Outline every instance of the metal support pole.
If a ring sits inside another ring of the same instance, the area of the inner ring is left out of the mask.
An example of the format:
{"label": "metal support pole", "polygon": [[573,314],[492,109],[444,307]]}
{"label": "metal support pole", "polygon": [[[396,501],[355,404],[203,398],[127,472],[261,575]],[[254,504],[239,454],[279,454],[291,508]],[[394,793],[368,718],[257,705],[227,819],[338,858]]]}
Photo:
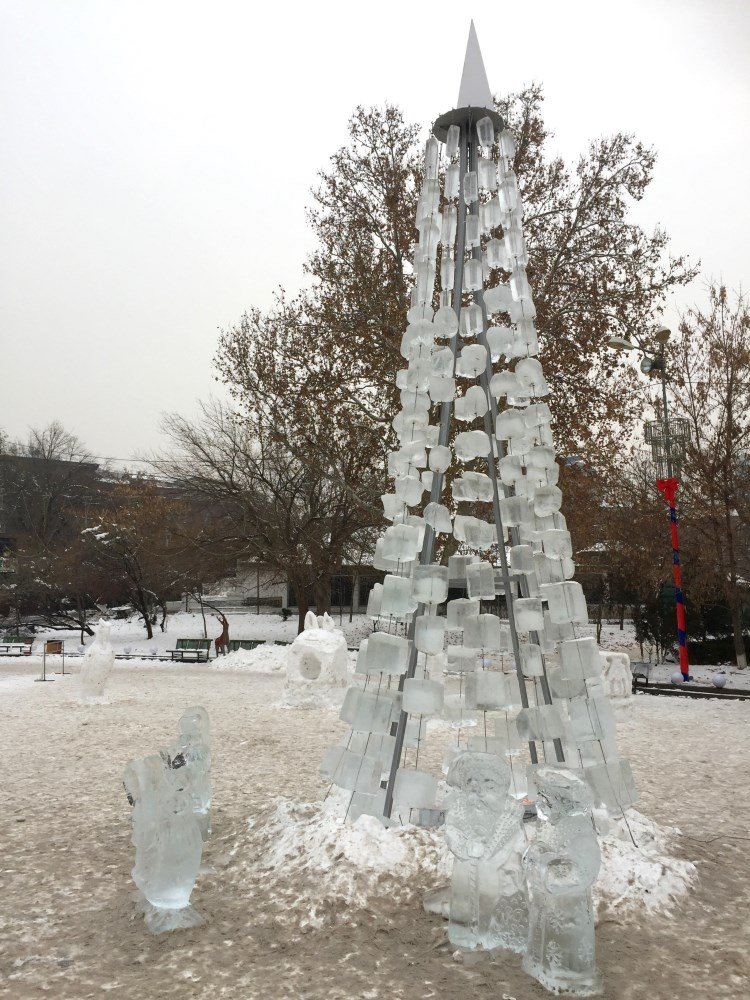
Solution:
{"label": "metal support pole", "polygon": [[[492,375],[492,365],[486,333],[489,324],[483,291],[474,292],[474,299],[482,310],[482,329],[477,338],[479,344],[485,347],[487,354],[487,363],[485,371],[480,377],[480,384],[485,394],[489,408],[484,420],[486,430],[491,441],[492,448],[488,462],[490,476],[493,486],[493,503],[495,520],[498,532],[498,544],[513,650],[523,709],[529,707],[520,653],[520,647],[511,597],[511,585],[499,499],[501,488],[504,496],[511,495],[509,489],[498,481],[495,445],[498,452],[497,458],[503,457],[504,444],[496,439],[494,430],[498,414],[497,403],[490,391],[490,382]],[[478,153],[478,139],[472,135],[469,153],[469,170],[476,169]],[[543,664],[544,675],[540,678],[545,705],[552,703],[546,672],[546,665]],[[514,545],[521,543],[518,527],[509,527],[510,542]],[[558,762],[565,761],[561,741],[557,739],[553,741]],[[529,597],[528,581],[522,576],[520,583],[522,596]],[[535,765],[538,761],[535,743],[531,742],[529,746],[531,760]],[[481,247],[474,247],[472,253],[473,258],[482,261]],[[531,641],[539,644],[539,636],[535,633],[530,633]]]}
{"label": "metal support pole", "polygon": [[[461,296],[463,281],[465,242],[465,222],[466,208],[462,183],[459,190],[457,218],[456,253],[454,277],[453,306],[456,316],[460,318]],[[387,784],[384,805],[384,817],[391,815],[396,774],[400,764],[408,715],[402,708],[394,733],[395,744],[391,768]],[[415,676],[418,654],[414,641],[416,621],[424,612],[425,606],[419,605],[410,622],[408,637],[410,644],[409,659],[406,672],[399,680],[399,691],[403,690],[405,680]],[[438,444],[444,447],[448,444],[453,401],[446,401],[441,404]],[[427,525],[420,555],[420,565],[430,564],[434,558],[435,534],[432,526]],[[467,125],[461,125],[459,173],[462,179],[467,169]],[[429,501],[439,503],[442,494],[444,479],[444,473],[434,473]],[[454,376],[455,371],[459,337],[458,333],[451,341]]]}

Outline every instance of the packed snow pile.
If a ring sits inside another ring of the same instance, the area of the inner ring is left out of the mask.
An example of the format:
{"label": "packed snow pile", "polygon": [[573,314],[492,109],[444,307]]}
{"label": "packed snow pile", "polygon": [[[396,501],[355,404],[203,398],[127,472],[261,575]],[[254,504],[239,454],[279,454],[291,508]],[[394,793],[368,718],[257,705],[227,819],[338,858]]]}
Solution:
{"label": "packed snow pile", "polygon": [[319,618],[312,612],[308,612],[305,621],[305,628],[287,649],[286,668],[286,681],[283,702],[284,706],[297,708],[327,706],[331,700],[328,696],[331,689],[343,689],[348,681],[348,653],[346,640],[342,631],[336,627],[331,618],[326,614]]}
{"label": "packed snow pile", "polygon": [[[442,828],[426,829],[411,824],[386,828],[374,817],[362,815],[354,823],[341,821],[346,809],[346,797],[337,792],[324,803],[296,803],[279,797],[272,810],[259,821],[250,821],[250,841],[240,853],[256,858],[265,878],[276,879],[275,894],[283,897],[289,919],[304,927],[356,919],[356,910],[366,908],[379,897],[399,898],[406,905],[420,906],[423,893],[449,881],[453,859],[446,846]],[[669,853],[678,830],[661,827],[632,808],[626,813],[633,840],[623,823],[601,839],[602,867],[594,889],[594,901],[600,916],[605,911],[621,918],[670,909],[676,899],[688,891],[696,872],[694,865]]]}
{"label": "packed snow pile", "polygon": [[246,649],[239,649],[211,661],[211,669],[230,672],[248,672],[274,674],[279,674],[284,672],[288,647],[281,645],[276,645],[271,642],[266,642],[252,650]]}
{"label": "packed snow pile", "polygon": [[250,853],[255,854],[266,878],[277,879],[277,893],[286,897],[288,916],[302,926],[321,926],[331,921],[345,922],[377,896],[409,898],[417,885],[423,889],[448,877],[448,855],[441,832],[408,825],[385,828],[375,817],[361,816],[353,823],[342,823],[341,799],[321,803],[296,803],[280,798],[263,821],[250,824],[250,837],[255,843]]}
{"label": "packed snow pile", "polygon": [[600,911],[605,908],[618,914],[642,912],[644,907],[651,912],[668,910],[677,898],[687,892],[696,873],[695,864],[669,853],[680,832],[674,827],[661,827],[633,808],[627,810],[627,827],[621,819],[612,832],[600,838],[602,865],[598,881],[593,886],[594,900]]}

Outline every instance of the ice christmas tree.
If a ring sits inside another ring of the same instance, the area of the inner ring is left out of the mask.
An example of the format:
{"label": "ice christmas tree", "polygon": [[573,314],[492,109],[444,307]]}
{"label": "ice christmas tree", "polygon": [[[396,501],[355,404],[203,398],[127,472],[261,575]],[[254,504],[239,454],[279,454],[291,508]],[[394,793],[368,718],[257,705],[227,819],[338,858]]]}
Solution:
{"label": "ice christmas tree", "polygon": [[[523,205],[514,168],[516,145],[494,105],[472,24],[457,108],[437,118],[425,149],[422,188],[417,210],[413,292],[401,347],[405,367],[396,374],[402,408],[392,421],[400,446],[388,456],[394,490],[381,498],[389,525],[377,543],[375,565],[386,572],[384,583],[374,588],[368,609],[376,630],[361,646],[356,673],[365,677],[348,691],[340,717],[352,727],[347,740],[326,752],[322,771],[334,784],[350,792],[348,818],[368,813],[387,821],[440,822],[439,775],[424,765],[428,719],[441,718],[453,726],[442,764],[446,774],[457,755],[466,750],[499,756],[510,769],[510,795],[534,798],[534,774],[542,765],[574,770],[589,788],[595,803],[618,816],[636,798],[629,763],[619,757],[613,713],[601,683],[601,658],[594,639],[577,634],[589,620],[583,590],[575,580],[570,535],[560,508],[559,470],[551,428],[550,391],[538,358],[539,344],[523,229]],[[457,554],[437,559],[446,549]]]}

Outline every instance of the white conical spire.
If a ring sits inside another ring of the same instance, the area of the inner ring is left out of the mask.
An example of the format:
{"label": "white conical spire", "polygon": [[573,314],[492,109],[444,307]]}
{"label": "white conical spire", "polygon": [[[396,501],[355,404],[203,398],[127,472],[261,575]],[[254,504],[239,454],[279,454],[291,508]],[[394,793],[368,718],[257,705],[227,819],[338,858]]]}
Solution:
{"label": "white conical spire", "polygon": [[493,109],[493,101],[473,20],[471,20],[470,28],[458,100],[457,107],[473,107]]}

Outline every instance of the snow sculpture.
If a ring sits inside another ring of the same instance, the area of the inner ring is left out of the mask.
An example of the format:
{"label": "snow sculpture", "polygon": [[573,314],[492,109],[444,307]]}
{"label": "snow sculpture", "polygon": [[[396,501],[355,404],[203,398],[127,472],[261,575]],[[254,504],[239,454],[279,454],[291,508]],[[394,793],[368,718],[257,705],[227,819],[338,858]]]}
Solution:
{"label": "snow sculpture", "polygon": [[549,990],[577,996],[598,995],[601,986],[595,963],[594,917],[591,892],[601,864],[601,855],[591,816],[593,797],[585,781],[570,769],[543,766],[535,774],[539,827],[537,838],[524,854],[524,866],[527,873],[530,897],[527,948],[522,963],[523,969]]}
{"label": "snow sculpture", "polygon": [[132,763],[126,768],[123,781],[128,799],[133,807],[132,822],[132,841],[136,854],[132,877],[141,894],[141,905],[147,926],[154,934],[200,925],[204,919],[190,904],[190,897],[199,873],[203,841],[187,784],[180,776],[180,771],[168,767],[160,755],[152,755]]}
{"label": "snow sculpture", "polygon": [[454,856],[449,907],[449,939],[453,945],[467,949],[503,948],[522,953],[526,944],[528,922],[526,893],[521,861],[525,845],[522,827],[524,804],[509,796],[510,772],[506,763],[494,753],[464,752],[454,759],[448,773],[448,785],[454,790],[449,801],[445,828],[446,842]]}
{"label": "snow sculpture", "polygon": [[617,715],[624,715],[632,709],[634,698],[632,687],[632,672],[630,666],[630,657],[625,653],[600,650],[600,654],[602,661],[602,684],[604,693],[609,699]]}
{"label": "snow sculpture", "polygon": [[186,710],[179,720],[177,740],[161,754],[168,767],[179,772],[177,777],[187,790],[204,841],[208,839],[211,831],[211,774],[210,726],[208,712],[200,706],[195,706]]}
{"label": "snow sculpture", "polygon": [[97,627],[94,641],[85,651],[78,679],[80,699],[85,703],[94,704],[106,704],[108,700],[105,694],[106,685],[114,664],[115,656],[110,637],[110,625],[100,620]]}
{"label": "snow sculpture", "polygon": [[305,617],[305,628],[295,639],[287,651],[284,704],[299,707],[316,704],[316,696],[333,688],[345,686],[347,681],[348,650],[343,632],[337,628],[328,615],[324,615],[320,621],[311,610]]}

